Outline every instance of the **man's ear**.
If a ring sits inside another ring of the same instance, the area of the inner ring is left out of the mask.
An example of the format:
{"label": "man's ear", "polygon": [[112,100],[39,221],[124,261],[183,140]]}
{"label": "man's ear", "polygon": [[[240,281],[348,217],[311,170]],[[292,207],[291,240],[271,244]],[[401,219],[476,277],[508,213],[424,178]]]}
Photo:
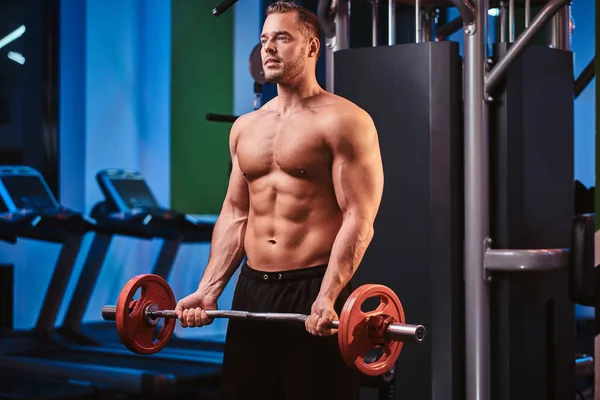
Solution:
{"label": "man's ear", "polygon": [[309,51],[309,56],[312,57],[316,57],[319,53],[319,42],[316,38],[312,37],[314,38],[309,39],[309,47],[308,45]]}

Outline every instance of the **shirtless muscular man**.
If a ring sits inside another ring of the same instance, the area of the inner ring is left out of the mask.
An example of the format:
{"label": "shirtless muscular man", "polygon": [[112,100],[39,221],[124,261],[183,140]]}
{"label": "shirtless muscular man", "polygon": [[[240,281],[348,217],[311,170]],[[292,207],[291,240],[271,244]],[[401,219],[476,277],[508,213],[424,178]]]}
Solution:
{"label": "shirtless muscular man", "polygon": [[383,170],[376,128],[370,116],[356,105],[321,88],[316,79],[316,65],[321,49],[321,31],[317,17],[311,12],[293,3],[278,2],[269,5],[261,36],[263,69],[267,80],[277,84],[278,96],[259,109],[237,118],[230,132],[230,149],[233,168],[221,212],[215,226],[208,263],[197,290],[179,301],[175,310],[183,328],[211,324],[204,310],[217,308],[217,301],[224,288],[245,257],[234,294],[232,309],[257,312],[280,312],[310,314],[304,326],[283,322],[229,320],[222,371],[222,399],[358,399],[358,375],[342,361],[334,330],[325,329],[338,315],[351,290],[350,282],[374,234],[373,225],[380,204],[383,187]]}

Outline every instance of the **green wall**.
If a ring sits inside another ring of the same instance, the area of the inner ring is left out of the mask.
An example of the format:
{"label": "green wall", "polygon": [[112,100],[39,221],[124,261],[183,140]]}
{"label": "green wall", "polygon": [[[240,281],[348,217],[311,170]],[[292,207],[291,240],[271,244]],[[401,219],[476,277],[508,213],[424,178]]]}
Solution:
{"label": "green wall", "polygon": [[229,171],[229,160],[228,137],[231,124],[205,121],[205,113],[233,114],[233,8],[217,18],[210,13],[215,4],[201,0],[172,0],[171,109],[171,207],[181,212],[197,214],[218,214],[226,191]]}

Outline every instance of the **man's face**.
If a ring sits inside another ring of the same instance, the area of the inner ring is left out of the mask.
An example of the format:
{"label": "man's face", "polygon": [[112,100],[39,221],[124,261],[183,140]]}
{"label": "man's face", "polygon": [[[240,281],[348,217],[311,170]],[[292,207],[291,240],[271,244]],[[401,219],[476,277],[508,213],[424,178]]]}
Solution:
{"label": "man's face", "polygon": [[266,81],[274,83],[284,84],[293,82],[305,69],[307,62],[307,41],[302,33],[300,24],[297,21],[297,15],[294,11],[280,14],[272,14],[268,16],[263,26],[263,30],[260,38],[262,46],[261,54]]}

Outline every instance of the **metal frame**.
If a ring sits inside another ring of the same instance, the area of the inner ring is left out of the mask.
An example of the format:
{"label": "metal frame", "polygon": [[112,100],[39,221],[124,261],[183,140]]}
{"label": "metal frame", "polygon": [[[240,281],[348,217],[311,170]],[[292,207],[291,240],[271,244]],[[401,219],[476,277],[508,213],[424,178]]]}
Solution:
{"label": "metal frame", "polygon": [[486,49],[488,0],[475,0],[474,6],[467,0],[452,0],[453,5],[457,8],[463,21],[464,33],[464,131],[465,234],[464,247],[465,319],[466,399],[491,399],[490,354],[490,322],[489,275],[492,271],[543,270],[568,267],[568,251],[563,249],[543,250],[491,250],[489,203],[489,166],[488,133],[489,126],[487,102],[492,99],[491,92],[497,87],[509,68],[524,51],[535,35],[569,0],[550,0],[531,23],[516,40],[507,53],[490,72],[485,73],[489,66]]}
{"label": "metal frame", "polygon": [[594,78],[595,76],[595,55],[575,80],[574,85],[574,93],[576,99],[585,89]]}
{"label": "metal frame", "polygon": [[72,275],[75,263],[80,251],[83,235],[69,235],[63,243],[59,256],[56,262],[50,283],[47,289],[42,306],[39,313],[36,325],[36,329],[40,331],[47,332],[54,328],[67,286]]}
{"label": "metal frame", "polygon": [[[557,11],[570,2],[570,0],[549,0],[538,13],[528,28],[523,31],[514,43],[509,49],[507,53],[490,72],[485,75],[485,90],[489,95],[498,85],[510,66],[522,55],[528,45],[539,31],[544,27]],[[484,2],[488,2],[485,0],[477,0]]]}
{"label": "metal frame", "polygon": [[441,41],[446,40],[449,36],[453,34],[463,27],[463,21],[460,16],[450,21],[444,25],[436,29],[436,33],[434,41]]}
{"label": "metal frame", "polygon": [[[319,18],[325,30],[326,54],[326,90],[332,93],[334,92],[334,52],[349,48],[349,34],[350,12],[350,0],[321,0],[319,4]],[[333,23],[334,29],[329,28]]]}

